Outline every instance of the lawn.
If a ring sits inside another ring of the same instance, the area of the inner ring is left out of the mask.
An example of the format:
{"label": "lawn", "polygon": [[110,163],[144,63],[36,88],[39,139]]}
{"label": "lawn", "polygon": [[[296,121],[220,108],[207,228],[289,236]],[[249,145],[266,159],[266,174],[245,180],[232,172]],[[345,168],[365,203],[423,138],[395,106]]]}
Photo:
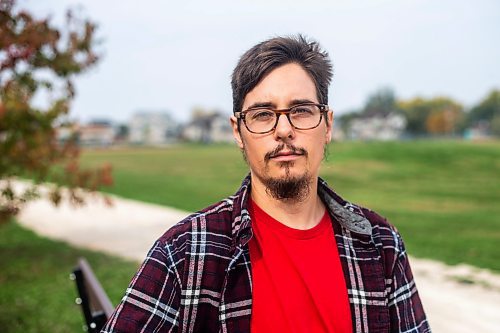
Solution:
{"label": "lawn", "polygon": [[[321,174],[337,192],[350,201],[370,207],[386,217],[400,229],[411,255],[436,259],[452,264],[463,262],[500,271],[500,184],[500,142],[473,143],[458,141],[410,141],[406,142],[347,142],[331,144]],[[96,165],[107,161],[113,164],[115,185],[107,191],[126,197],[193,211],[200,209],[234,192],[248,170],[237,148],[231,145],[202,146],[198,145],[182,145],[164,149],[144,149],[88,150],[82,155],[86,165]]]}
{"label": "lawn", "polygon": [[117,304],[121,298],[133,274],[138,269],[138,264],[90,251],[73,248],[64,243],[54,241],[39,237],[32,232],[21,227],[16,223],[9,223],[0,227],[0,332],[5,333],[23,332],[28,333],[58,332],[62,333],[73,332],[82,332],[83,319],[80,308],[74,302],[77,295],[74,282],[69,279],[69,274],[76,264],[78,256],[85,256],[92,266],[113,304]]}

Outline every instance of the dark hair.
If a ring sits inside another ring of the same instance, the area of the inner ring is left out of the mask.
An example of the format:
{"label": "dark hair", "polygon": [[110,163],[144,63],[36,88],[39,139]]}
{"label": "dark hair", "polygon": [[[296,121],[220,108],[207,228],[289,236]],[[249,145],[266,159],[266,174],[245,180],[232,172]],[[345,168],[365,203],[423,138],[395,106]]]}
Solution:
{"label": "dark hair", "polygon": [[332,65],[327,52],[322,50],[319,44],[314,41],[309,41],[300,34],[296,36],[278,37],[267,40],[256,45],[243,54],[234,70],[232,75],[233,109],[233,113],[241,110],[245,96],[270,72],[278,67],[290,63],[297,63],[310,75],[316,87],[317,95],[319,102],[323,104],[328,104],[328,89],[332,76]]}

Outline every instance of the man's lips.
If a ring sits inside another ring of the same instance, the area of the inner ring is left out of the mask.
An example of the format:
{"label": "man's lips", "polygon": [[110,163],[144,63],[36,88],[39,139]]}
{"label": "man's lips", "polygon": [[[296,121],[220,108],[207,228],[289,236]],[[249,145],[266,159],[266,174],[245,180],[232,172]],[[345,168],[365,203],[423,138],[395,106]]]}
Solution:
{"label": "man's lips", "polygon": [[297,159],[304,155],[303,153],[290,151],[283,151],[285,152],[280,152],[276,154],[272,155],[271,160],[278,162],[292,161]]}
{"label": "man's lips", "polygon": [[303,154],[298,152],[288,151],[283,151],[285,152],[280,152],[271,156],[271,158],[283,157],[290,156],[302,156]]}

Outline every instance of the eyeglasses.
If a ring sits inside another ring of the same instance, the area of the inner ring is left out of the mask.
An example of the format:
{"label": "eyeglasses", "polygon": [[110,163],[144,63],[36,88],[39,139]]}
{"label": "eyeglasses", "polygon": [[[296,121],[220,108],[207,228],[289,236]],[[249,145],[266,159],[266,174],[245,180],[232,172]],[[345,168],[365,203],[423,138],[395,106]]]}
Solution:
{"label": "eyeglasses", "polygon": [[254,134],[264,134],[274,131],[278,123],[279,117],[284,114],[294,129],[307,130],[315,128],[320,124],[324,113],[326,113],[329,109],[328,105],[311,103],[306,104],[301,104],[293,106],[287,109],[273,109],[262,107],[251,108],[240,112],[235,112],[235,118],[242,119],[247,129]]}

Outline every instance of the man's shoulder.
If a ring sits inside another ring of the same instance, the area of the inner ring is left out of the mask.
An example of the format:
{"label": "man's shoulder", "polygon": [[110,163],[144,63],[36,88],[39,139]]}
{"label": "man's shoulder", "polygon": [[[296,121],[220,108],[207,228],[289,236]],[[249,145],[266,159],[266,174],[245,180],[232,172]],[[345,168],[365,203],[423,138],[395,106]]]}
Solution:
{"label": "man's shoulder", "polygon": [[391,242],[398,241],[399,237],[399,233],[396,227],[385,217],[379,214],[371,209],[365,207],[359,206],[360,209],[363,215],[370,223],[372,227],[372,233],[373,237],[381,237],[381,240],[385,240]]}
{"label": "man's shoulder", "polygon": [[320,179],[323,189],[323,193],[327,193],[333,201],[329,199],[330,206],[332,211],[337,211],[337,218],[343,221],[343,225],[352,231],[356,232],[360,232],[365,235],[369,234],[376,246],[386,249],[399,249],[402,241],[399,233],[395,226],[384,217],[373,210],[351,202],[343,198],[332,189],[327,184],[324,180]]}
{"label": "man's shoulder", "polygon": [[381,215],[372,209],[351,203],[352,207],[356,207],[354,211],[364,217],[371,224],[371,238],[376,247],[381,248],[384,252],[388,252],[395,255],[404,251],[403,241],[399,232],[395,225],[390,222],[387,218]]}
{"label": "man's shoulder", "polygon": [[232,238],[232,225],[234,201],[234,196],[231,196],[189,215],[168,229],[158,240],[161,244],[170,245],[177,247],[193,241],[207,241],[221,243],[230,243]]}
{"label": "man's shoulder", "polygon": [[398,234],[397,230],[387,219],[376,212],[370,209],[349,201],[342,197],[330,187],[328,185],[324,180],[320,179],[321,189],[320,193],[323,199],[333,214],[342,225],[353,232],[365,235],[369,235],[373,238],[377,238],[381,235],[394,237]]}
{"label": "man's shoulder", "polygon": [[389,232],[391,233],[396,230],[395,226],[385,217],[373,210],[364,206],[356,205],[363,216],[369,221],[372,226],[372,230],[375,229],[374,231],[380,230],[383,232]]}

